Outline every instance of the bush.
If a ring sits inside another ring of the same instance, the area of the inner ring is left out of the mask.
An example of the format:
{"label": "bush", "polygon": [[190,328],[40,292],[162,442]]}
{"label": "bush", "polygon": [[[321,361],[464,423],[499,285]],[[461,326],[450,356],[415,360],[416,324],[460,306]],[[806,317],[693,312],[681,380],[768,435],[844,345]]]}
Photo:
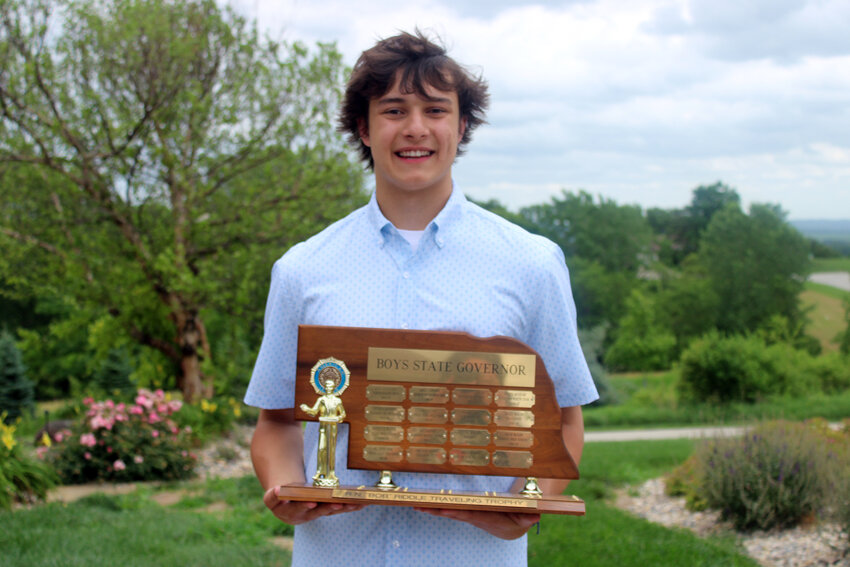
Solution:
{"label": "bush", "polygon": [[96,481],[170,480],[187,478],[192,475],[196,457],[190,451],[191,441],[189,428],[179,428],[174,418],[181,409],[182,402],[170,399],[160,390],[153,392],[140,388],[133,404],[117,403],[110,399],[98,403],[90,398],[83,401],[87,409],[83,422],[76,427],[66,439],[47,452],[47,457],[55,466],[64,483],[75,484]]}
{"label": "bush", "polygon": [[32,383],[25,375],[25,368],[23,364],[21,354],[9,332],[3,331],[0,335],[0,412],[5,412],[6,419],[13,420],[22,415],[25,410],[32,410],[34,403],[34,387]]}
{"label": "bush", "polygon": [[671,367],[676,355],[677,341],[672,332],[657,321],[656,308],[654,300],[639,290],[634,290],[626,303],[627,313],[619,322],[614,341],[605,354],[604,361],[607,368],[623,371],[642,371],[665,370]]}
{"label": "bush", "polygon": [[813,516],[823,508],[830,494],[834,469],[837,465],[835,454],[830,452],[822,434],[806,424],[785,422],[773,422],[762,425],[741,438],[716,439],[702,444],[697,451],[697,467],[700,472],[697,490],[711,508],[719,509],[725,519],[731,520],[737,529],[744,530],[781,528],[792,527]]}
{"label": "bush", "polygon": [[27,457],[21,452],[15,437],[16,425],[6,424],[6,416],[4,412],[0,417],[0,509],[8,509],[14,501],[28,502],[34,500],[43,500],[46,496],[48,490],[56,484],[57,478],[51,469],[43,464]]}
{"label": "bush", "polygon": [[243,412],[241,404],[232,397],[209,400],[202,399],[192,404],[185,404],[176,419],[180,427],[187,427],[191,429],[196,440],[202,442],[226,432],[232,428],[234,421],[239,419]]}
{"label": "bush", "polygon": [[681,378],[679,388],[682,398],[689,401],[722,403],[735,402],[753,403],[775,395],[805,396],[825,391],[836,391],[847,380],[846,375],[850,371],[841,360],[827,359],[823,361],[787,343],[779,343],[768,346],[761,337],[753,335],[723,336],[715,331],[707,334],[690,345],[682,355],[680,362]]}

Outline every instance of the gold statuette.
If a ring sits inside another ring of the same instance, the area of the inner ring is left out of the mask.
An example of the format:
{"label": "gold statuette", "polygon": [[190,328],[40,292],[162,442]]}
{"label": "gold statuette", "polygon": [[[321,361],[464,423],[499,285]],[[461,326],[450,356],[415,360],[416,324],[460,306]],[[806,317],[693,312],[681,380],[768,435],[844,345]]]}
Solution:
{"label": "gold statuette", "polygon": [[302,404],[299,409],[312,416],[318,416],[320,424],[318,444],[317,463],[317,469],[313,479],[313,485],[319,487],[339,487],[339,480],[335,474],[335,451],[337,439],[337,430],[338,424],[345,420],[346,414],[340,395],[348,387],[350,374],[344,362],[334,358],[326,358],[318,361],[312,370],[310,379],[314,389],[320,396],[312,407]]}

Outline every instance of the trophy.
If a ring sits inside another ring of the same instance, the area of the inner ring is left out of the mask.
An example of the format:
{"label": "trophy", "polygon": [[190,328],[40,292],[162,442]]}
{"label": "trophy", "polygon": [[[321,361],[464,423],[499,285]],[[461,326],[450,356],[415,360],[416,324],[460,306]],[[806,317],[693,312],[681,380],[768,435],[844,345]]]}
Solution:
{"label": "trophy", "polygon": [[[462,332],[417,331],[301,325],[299,329],[295,395],[297,420],[319,420],[317,471],[310,483],[280,486],[281,500],[369,504],[578,515],[585,514],[585,502],[574,496],[541,493],[537,478],[578,479],[578,470],[562,439],[560,411],[552,384],[541,358],[528,345],[508,337],[477,338]],[[527,479],[521,493],[480,493],[420,489],[395,484],[393,472],[514,476]],[[337,429],[342,420],[349,424],[348,468],[376,470],[374,486],[341,486],[334,470]]]}

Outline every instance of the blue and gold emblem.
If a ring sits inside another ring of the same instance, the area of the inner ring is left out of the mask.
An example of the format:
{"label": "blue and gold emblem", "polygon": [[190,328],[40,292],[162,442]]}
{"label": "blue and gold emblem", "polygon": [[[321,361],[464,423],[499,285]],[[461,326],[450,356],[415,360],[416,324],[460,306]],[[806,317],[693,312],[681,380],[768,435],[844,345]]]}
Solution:
{"label": "blue and gold emblem", "polygon": [[[340,395],[346,390],[350,383],[350,372],[343,361],[332,357],[321,359],[312,367],[310,375],[310,382],[317,394],[323,395],[327,394]],[[333,391],[327,392],[325,385],[329,379],[334,382],[334,386]]]}

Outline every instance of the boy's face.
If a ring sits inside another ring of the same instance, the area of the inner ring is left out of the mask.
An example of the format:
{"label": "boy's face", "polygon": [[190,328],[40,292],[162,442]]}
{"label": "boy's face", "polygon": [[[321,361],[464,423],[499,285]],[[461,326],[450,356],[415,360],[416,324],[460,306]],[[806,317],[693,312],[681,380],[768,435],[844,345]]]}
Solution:
{"label": "boy's face", "polygon": [[441,91],[429,86],[425,88],[430,100],[424,99],[414,93],[402,94],[397,81],[386,94],[369,101],[368,124],[361,124],[361,139],[371,150],[379,197],[390,198],[401,193],[429,192],[446,199],[451,192],[451,167],[466,123],[460,117],[457,93],[453,91]]}

